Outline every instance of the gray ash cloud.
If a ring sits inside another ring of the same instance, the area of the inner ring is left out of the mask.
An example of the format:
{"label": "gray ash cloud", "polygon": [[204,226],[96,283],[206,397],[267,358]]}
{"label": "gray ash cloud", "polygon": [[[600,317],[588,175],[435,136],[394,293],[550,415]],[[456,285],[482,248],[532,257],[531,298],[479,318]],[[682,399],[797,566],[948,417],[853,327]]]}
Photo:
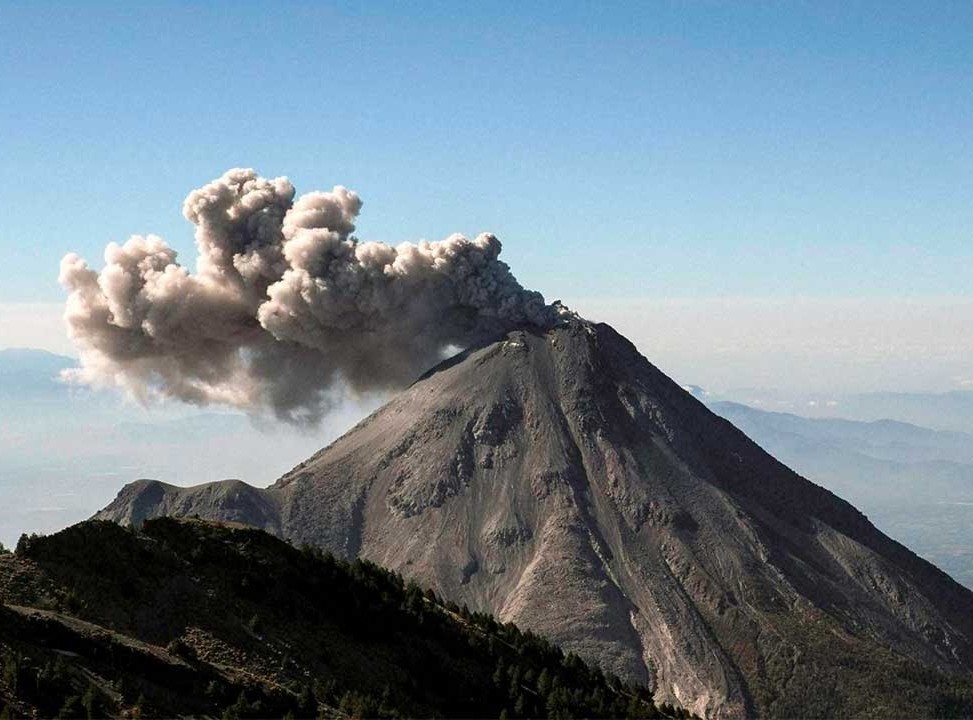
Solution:
{"label": "gray ash cloud", "polygon": [[296,197],[294,187],[286,178],[264,179],[249,169],[235,169],[189,194],[183,205],[184,216],[196,226],[197,265],[192,273],[178,261],[176,252],[157,236],[136,236],[105,248],[105,265],[99,272],[73,252],[62,259],[59,280],[69,293],[65,315],[69,333],[79,350],[81,367],[69,373],[69,380],[91,384],[119,386],[143,402],[161,395],[196,404],[221,404],[259,412],[268,411],[290,422],[315,423],[327,412],[329,404],[343,390],[365,392],[402,387],[438,360],[447,346],[464,346],[517,325],[549,326],[557,320],[558,308],[547,304],[539,293],[522,288],[500,257],[501,243],[487,232],[472,239],[457,234],[436,242],[391,244],[359,241],[353,234],[362,202],[357,194],[341,186]]}

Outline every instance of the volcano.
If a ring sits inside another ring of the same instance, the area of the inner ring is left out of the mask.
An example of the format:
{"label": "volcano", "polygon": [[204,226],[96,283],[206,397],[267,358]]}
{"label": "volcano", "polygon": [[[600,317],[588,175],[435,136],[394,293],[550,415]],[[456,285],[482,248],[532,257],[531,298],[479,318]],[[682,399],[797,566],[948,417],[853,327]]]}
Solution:
{"label": "volcano", "polygon": [[651,685],[659,702],[674,702],[709,718],[756,716],[948,715],[973,697],[973,593],[880,532],[853,506],[788,469],[670,380],[609,326],[568,318],[549,330],[519,329],[444,362],[357,426],[263,490],[232,480],[184,489],[145,479],[126,486],[98,518],[133,524],[157,515],[192,515],[254,524],[299,544],[313,544],[344,558],[362,556],[435,588],[443,596],[542,633],[604,668]]}

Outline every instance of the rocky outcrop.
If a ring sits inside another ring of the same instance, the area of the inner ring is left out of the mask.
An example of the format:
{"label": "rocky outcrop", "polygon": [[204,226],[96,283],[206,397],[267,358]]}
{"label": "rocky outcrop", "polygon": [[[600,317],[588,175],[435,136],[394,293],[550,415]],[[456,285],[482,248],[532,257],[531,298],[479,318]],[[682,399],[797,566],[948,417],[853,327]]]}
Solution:
{"label": "rocky outcrop", "polygon": [[222,520],[240,522],[280,535],[280,509],[277,496],[238,480],[228,480],[208,483],[191,487],[179,487],[155,480],[143,479],[125,485],[111,505],[111,511],[101,511],[96,518],[106,514],[128,525],[139,525],[147,518],[163,516],[187,517],[195,515],[205,518],[218,517]]}

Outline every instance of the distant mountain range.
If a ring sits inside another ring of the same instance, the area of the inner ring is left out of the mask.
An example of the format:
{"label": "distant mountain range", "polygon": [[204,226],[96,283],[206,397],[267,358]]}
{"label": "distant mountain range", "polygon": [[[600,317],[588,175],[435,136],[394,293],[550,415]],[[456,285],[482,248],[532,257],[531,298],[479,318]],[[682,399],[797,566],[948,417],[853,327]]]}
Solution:
{"label": "distant mountain range", "polygon": [[959,390],[937,393],[880,392],[849,394],[794,394],[762,389],[742,389],[714,392],[692,385],[695,396],[707,402],[728,401],[746,405],[770,412],[784,412],[812,418],[840,418],[865,422],[891,419],[937,430],[973,433],[973,390]]}
{"label": "distant mountain range", "polygon": [[46,384],[54,379],[60,370],[75,366],[77,361],[69,357],[55,354],[44,350],[29,348],[6,348],[0,350],[0,379],[4,380],[4,386],[9,389],[7,381],[13,378],[29,378],[34,382],[40,381]]}
{"label": "distant mountain range", "polygon": [[67,393],[67,388],[58,382],[59,373],[63,370],[75,366],[77,362],[71,358],[35,349],[15,348],[0,350],[0,410],[9,402],[30,400],[37,401],[63,399]]}

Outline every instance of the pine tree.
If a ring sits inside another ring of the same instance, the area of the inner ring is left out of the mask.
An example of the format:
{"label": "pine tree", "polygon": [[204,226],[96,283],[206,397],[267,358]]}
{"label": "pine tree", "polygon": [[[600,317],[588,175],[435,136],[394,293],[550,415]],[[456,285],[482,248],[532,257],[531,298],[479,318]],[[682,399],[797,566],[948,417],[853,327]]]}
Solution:
{"label": "pine tree", "polygon": [[89,685],[83,696],[81,701],[86,713],[87,720],[92,720],[95,716],[95,706],[97,698],[97,689],[93,682],[88,684]]}
{"label": "pine tree", "polygon": [[541,697],[547,697],[552,688],[552,682],[550,673],[547,668],[543,668],[537,680],[536,688],[538,693]]}
{"label": "pine tree", "polygon": [[19,669],[19,665],[16,657],[13,652],[8,650],[5,654],[3,663],[2,680],[15,696],[18,689]]}
{"label": "pine tree", "polygon": [[378,709],[380,714],[385,715],[390,714],[391,708],[391,687],[387,682],[384,686],[382,693],[379,700],[379,705]]}
{"label": "pine tree", "polygon": [[146,707],[147,701],[144,694],[139,694],[135,707],[133,710],[132,716],[134,720],[140,720],[146,716]]}
{"label": "pine tree", "polygon": [[315,716],[317,709],[317,704],[311,688],[309,684],[303,684],[298,702],[298,711],[302,718],[309,718]]}
{"label": "pine tree", "polygon": [[492,678],[494,685],[498,687],[502,687],[506,678],[506,665],[502,657],[498,661],[495,671]]}
{"label": "pine tree", "polygon": [[516,697],[521,693],[521,672],[519,666],[513,665],[508,672],[510,676],[510,680],[508,694],[511,698]]}
{"label": "pine tree", "polygon": [[80,696],[76,695],[73,695],[66,698],[58,714],[57,718],[74,719],[80,717]]}
{"label": "pine tree", "polygon": [[546,700],[546,708],[548,717],[558,719],[566,719],[571,717],[570,710],[570,699],[566,690],[562,688],[554,688],[550,692]]}

